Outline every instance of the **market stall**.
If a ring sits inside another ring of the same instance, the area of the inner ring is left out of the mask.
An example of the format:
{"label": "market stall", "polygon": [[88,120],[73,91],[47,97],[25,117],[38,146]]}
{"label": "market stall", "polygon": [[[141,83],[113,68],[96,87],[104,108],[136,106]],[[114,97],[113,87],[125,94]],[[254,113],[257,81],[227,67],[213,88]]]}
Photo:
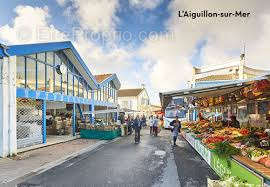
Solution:
{"label": "market stall", "polygon": [[266,186],[270,185],[270,138],[269,134],[270,122],[270,83],[267,76],[263,76],[252,80],[245,80],[215,87],[186,90],[167,94],[171,97],[175,95],[180,96],[192,97],[191,103],[197,111],[197,121],[183,123],[183,136],[190,144],[204,159],[220,177],[235,176],[249,184],[253,184],[261,186]]}
{"label": "market stall", "polygon": [[[121,130],[119,124],[116,123],[116,120],[113,114],[118,111],[116,110],[118,109],[112,109],[108,110],[101,110],[97,111],[94,113],[95,117],[95,121],[92,123],[89,121],[79,121],[78,126],[79,124],[80,134],[81,138],[91,139],[95,139],[110,140],[115,138],[121,135]],[[87,119],[88,112],[84,112],[85,117],[83,118]]]}

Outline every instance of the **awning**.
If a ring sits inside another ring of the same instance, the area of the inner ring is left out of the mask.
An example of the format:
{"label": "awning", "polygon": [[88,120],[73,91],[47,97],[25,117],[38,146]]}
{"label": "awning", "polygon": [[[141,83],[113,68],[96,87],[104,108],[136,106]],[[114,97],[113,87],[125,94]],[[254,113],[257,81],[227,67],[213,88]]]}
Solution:
{"label": "awning", "polygon": [[164,92],[159,94],[163,110],[164,109],[165,109],[172,99],[178,97],[187,97],[191,96],[196,97],[205,97],[212,96],[210,97],[218,96],[233,92],[237,90],[247,86],[254,83],[254,81],[256,81],[270,78],[270,74],[266,74],[252,79],[239,80],[231,81],[228,83],[226,83],[218,85],[206,87],[193,88],[180,90],[176,91]]}
{"label": "awning", "polygon": [[97,110],[93,112],[89,111],[87,111],[83,112],[83,115],[98,114],[114,113],[118,112],[118,109],[110,109],[108,110]]}

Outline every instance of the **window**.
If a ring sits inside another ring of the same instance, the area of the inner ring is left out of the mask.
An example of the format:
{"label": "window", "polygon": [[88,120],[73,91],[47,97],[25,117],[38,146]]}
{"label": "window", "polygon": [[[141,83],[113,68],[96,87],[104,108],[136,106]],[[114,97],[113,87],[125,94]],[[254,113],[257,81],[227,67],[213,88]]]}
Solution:
{"label": "window", "polygon": [[37,68],[38,78],[37,85],[37,89],[41,91],[45,91],[45,71],[46,73],[45,68],[45,64],[38,62],[37,63]]}
{"label": "window", "polygon": [[70,73],[68,73],[68,95],[73,96],[73,75]]}
{"label": "window", "polygon": [[54,66],[54,53],[52,52],[48,52],[46,53],[47,57],[47,63],[53,66]]}
{"label": "window", "polygon": [[88,87],[86,82],[84,82],[84,98],[89,98],[87,97],[88,91]]}
{"label": "window", "polygon": [[98,91],[96,89],[94,92],[94,100],[98,100]]}
{"label": "window", "polygon": [[77,76],[74,76],[74,96],[78,96],[79,88],[78,90],[79,83],[78,85],[78,80]]}
{"label": "window", "polygon": [[16,73],[17,78],[16,82],[16,86],[19,87],[25,88],[25,57],[21,56],[17,58],[16,68],[18,69],[16,69],[17,75]]}
{"label": "window", "polygon": [[47,77],[46,88],[47,92],[53,92],[54,90],[54,68],[50,66],[47,65]]}
{"label": "window", "polygon": [[79,97],[83,97],[83,87],[82,80],[83,79],[79,78]]}
{"label": "window", "polygon": [[55,66],[60,65],[61,65],[61,60],[58,55],[59,54],[55,54]]}
{"label": "window", "polygon": [[58,74],[55,70],[55,91],[54,92],[58,93],[62,93],[61,80],[62,79],[60,74]]}
{"label": "window", "polygon": [[26,88],[34,90],[36,90],[36,61],[29,58],[27,58],[26,61],[26,71],[27,77]]}
{"label": "window", "polygon": [[45,62],[45,53],[37,53],[37,59],[43,62]]}

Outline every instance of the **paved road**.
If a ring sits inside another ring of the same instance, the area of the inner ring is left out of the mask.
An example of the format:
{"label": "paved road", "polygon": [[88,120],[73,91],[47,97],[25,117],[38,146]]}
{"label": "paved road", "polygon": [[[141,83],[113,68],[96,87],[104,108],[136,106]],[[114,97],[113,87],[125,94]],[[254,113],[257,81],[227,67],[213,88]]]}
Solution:
{"label": "paved road", "polygon": [[[162,131],[161,136],[157,137],[152,137],[148,135],[148,131],[143,130],[141,143],[137,145],[134,144],[133,136],[126,137],[105,145],[94,151],[81,155],[43,173],[24,178],[22,182],[18,185],[19,187],[30,186],[110,186],[152,186],[157,187],[162,186],[166,187],[171,186],[185,186],[206,186],[206,176],[214,176],[212,172],[204,162],[191,148],[187,143],[180,142],[179,146],[172,152],[170,144],[170,131]],[[176,157],[176,163],[174,159]],[[201,180],[204,182],[199,182]]]}

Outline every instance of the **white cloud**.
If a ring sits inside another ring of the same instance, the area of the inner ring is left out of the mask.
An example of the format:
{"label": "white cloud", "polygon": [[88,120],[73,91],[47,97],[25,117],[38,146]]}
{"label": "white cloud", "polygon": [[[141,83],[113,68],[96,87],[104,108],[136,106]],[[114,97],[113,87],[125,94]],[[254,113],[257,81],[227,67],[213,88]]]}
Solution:
{"label": "white cloud", "polygon": [[130,5],[136,8],[152,9],[156,8],[159,5],[164,1],[162,0],[129,0]]}
{"label": "white cloud", "polygon": [[[169,19],[166,23],[166,29],[174,34],[174,40],[165,39],[164,35],[160,35],[158,41],[146,40],[143,46],[137,53],[147,60],[151,60],[154,64],[150,72],[150,81],[153,89],[159,91],[164,91],[180,89],[186,86],[187,81],[191,79],[192,71],[191,57],[197,52],[197,46],[201,41],[205,41],[205,45],[202,47],[201,56],[201,64],[216,64],[225,63],[227,59],[234,57],[238,59],[244,43],[246,43],[248,65],[253,66],[270,69],[270,65],[269,61],[270,57],[269,48],[270,30],[270,1],[264,0],[259,3],[251,0],[245,0],[233,1],[235,0],[221,1],[208,0],[204,1],[185,0],[181,1],[171,1],[168,10],[171,14]],[[250,18],[200,18],[196,19],[184,18],[178,18],[178,10],[183,10],[199,12],[203,10],[216,11],[222,12],[227,11],[238,11],[240,10],[252,13]]]}
{"label": "white cloud", "polygon": [[115,29],[116,24],[118,21],[118,17],[115,15],[119,4],[118,0],[90,0],[92,1],[86,0],[73,0],[73,5],[72,5],[76,10],[76,14],[81,27],[84,29],[91,30],[95,32],[112,31]]}
{"label": "white cloud", "polygon": [[10,44],[35,43],[41,42],[60,41],[66,39],[65,34],[58,30],[52,25],[50,25],[49,21],[50,17],[48,7],[38,8],[40,7],[22,6],[17,6],[15,9],[16,16],[11,24],[7,24],[1,27],[0,28],[0,39]]}
{"label": "white cloud", "polygon": [[69,0],[56,0],[57,2],[60,6],[64,6],[67,2]]}

